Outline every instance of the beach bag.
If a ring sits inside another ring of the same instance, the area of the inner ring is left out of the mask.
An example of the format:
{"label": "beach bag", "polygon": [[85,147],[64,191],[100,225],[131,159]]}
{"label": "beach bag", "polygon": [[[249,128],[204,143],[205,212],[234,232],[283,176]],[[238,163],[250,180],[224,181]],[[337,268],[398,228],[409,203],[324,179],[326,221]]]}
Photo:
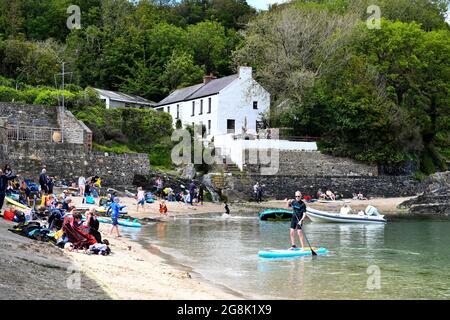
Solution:
{"label": "beach bag", "polygon": [[3,216],[5,220],[10,221],[14,221],[15,216],[14,212],[10,211],[4,211],[4,215]]}
{"label": "beach bag", "polygon": [[89,204],[95,204],[95,199],[91,196],[87,196],[86,199],[86,203]]}

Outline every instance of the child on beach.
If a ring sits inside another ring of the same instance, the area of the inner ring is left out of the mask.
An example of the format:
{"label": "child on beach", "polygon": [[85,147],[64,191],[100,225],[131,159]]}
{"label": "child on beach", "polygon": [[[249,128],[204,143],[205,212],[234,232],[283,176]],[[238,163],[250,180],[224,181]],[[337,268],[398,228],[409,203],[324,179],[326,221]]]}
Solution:
{"label": "child on beach", "polygon": [[139,211],[139,206],[142,206],[142,209],[145,210],[146,197],[146,193],[145,192],[142,188],[143,187],[139,187],[138,189],[137,196],[137,202],[138,200],[137,206],[137,210],[135,211]]}
{"label": "child on beach", "polygon": [[168,209],[166,205],[164,199],[162,202],[161,200],[160,206],[159,204],[160,208],[159,211],[161,215],[169,216],[168,215]]}
{"label": "child on beach", "polygon": [[119,205],[120,201],[120,200],[117,196],[115,199],[114,197],[114,201],[110,206],[110,208],[112,212],[111,216],[112,222],[112,227],[110,233],[111,236],[114,230],[116,230],[117,236],[117,237],[121,237],[118,226],[118,219],[120,214],[120,210],[126,207],[127,206],[123,206]]}

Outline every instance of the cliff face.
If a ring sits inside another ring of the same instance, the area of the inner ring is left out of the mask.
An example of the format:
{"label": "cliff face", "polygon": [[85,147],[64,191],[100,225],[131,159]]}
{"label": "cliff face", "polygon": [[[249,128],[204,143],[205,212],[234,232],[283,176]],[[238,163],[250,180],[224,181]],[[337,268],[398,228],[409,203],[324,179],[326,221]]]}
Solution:
{"label": "cliff face", "polygon": [[419,187],[419,188],[423,193],[419,196],[403,203],[399,206],[409,208],[409,213],[414,215],[433,216],[450,216],[450,171],[446,172],[443,172],[432,175],[423,181]]}

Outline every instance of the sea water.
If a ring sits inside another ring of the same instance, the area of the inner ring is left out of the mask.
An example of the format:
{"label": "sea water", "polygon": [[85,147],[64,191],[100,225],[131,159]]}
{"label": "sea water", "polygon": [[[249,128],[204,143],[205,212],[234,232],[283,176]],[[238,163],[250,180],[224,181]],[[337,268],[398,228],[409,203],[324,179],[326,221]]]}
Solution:
{"label": "sea water", "polygon": [[450,299],[450,220],[393,220],[384,225],[307,223],[304,228],[307,237],[313,247],[326,247],[330,252],[327,256],[278,259],[258,258],[257,251],[265,249],[287,249],[290,245],[289,232],[290,222],[267,222],[259,221],[256,213],[223,218],[221,214],[197,215],[145,226],[137,233],[132,234],[133,239],[145,245],[152,244],[159,246],[163,252],[175,258],[177,262],[190,267],[208,280],[243,293],[247,297],[278,299]]}

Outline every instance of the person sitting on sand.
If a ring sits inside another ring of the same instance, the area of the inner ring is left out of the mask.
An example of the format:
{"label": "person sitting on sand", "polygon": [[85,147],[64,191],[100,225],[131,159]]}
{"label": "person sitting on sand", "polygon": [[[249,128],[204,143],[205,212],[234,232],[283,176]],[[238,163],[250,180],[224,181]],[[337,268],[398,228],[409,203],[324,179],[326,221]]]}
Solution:
{"label": "person sitting on sand", "polygon": [[159,208],[160,206],[159,211],[162,216],[163,215],[168,216],[168,209],[166,204],[164,200],[163,199],[160,203]]}
{"label": "person sitting on sand", "polygon": [[335,201],[336,199],[336,197],[333,192],[329,189],[326,192],[326,197],[330,200]]}
{"label": "person sitting on sand", "polygon": [[48,218],[48,229],[53,230],[58,230],[62,228],[63,219],[64,217],[64,213],[62,208],[63,204],[59,202],[56,206],[56,208],[52,209]]}
{"label": "person sitting on sand", "polygon": [[322,200],[324,200],[326,197],[325,193],[323,192],[321,188],[319,188],[319,190],[317,192],[317,199]]}
{"label": "person sitting on sand", "polygon": [[367,200],[366,196],[365,198],[361,191],[359,191],[359,193],[357,195],[357,199],[360,200]]}

